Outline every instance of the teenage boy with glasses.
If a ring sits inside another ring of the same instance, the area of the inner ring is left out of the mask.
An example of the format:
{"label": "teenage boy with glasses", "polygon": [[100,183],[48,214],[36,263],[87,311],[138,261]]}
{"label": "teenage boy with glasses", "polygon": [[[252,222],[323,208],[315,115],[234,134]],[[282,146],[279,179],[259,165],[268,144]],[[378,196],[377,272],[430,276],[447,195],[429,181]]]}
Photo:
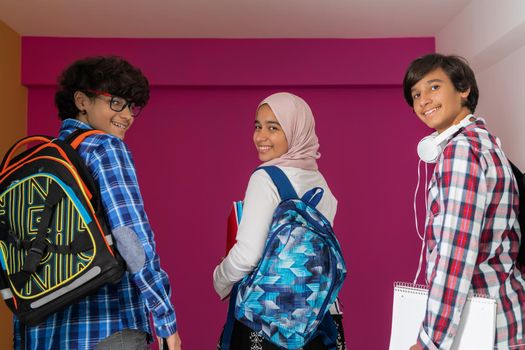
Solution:
{"label": "teenage boy with glasses", "polygon": [[[33,327],[23,327],[25,349],[91,349],[102,350],[114,348],[133,349],[149,349],[148,342],[152,340],[150,322],[151,312],[156,334],[166,339],[170,350],[181,350],[181,342],[177,330],[175,312],[170,300],[171,289],[167,274],[161,268],[152,233],[144,208],[131,155],[123,140],[126,133],[149,99],[149,84],[139,69],[119,57],[92,57],[75,62],[62,73],[54,100],[62,123],[58,138],[64,139],[77,129],[97,129],[107,133],[88,136],[77,149],[100,188],[101,200],[116,245],[128,268],[119,283],[106,285],[93,294],[83,298],[49,317],[45,322]],[[15,318],[15,349],[21,349],[22,336],[19,321]]]}

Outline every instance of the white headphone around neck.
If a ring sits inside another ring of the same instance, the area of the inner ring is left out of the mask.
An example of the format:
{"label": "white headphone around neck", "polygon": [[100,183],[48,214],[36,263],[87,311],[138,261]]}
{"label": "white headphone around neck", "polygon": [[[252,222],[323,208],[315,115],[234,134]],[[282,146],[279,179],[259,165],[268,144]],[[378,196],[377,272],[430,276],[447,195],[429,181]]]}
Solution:
{"label": "white headphone around neck", "polygon": [[435,163],[441,154],[443,150],[443,144],[453,135],[461,129],[473,123],[475,121],[471,121],[471,118],[476,118],[473,114],[469,114],[457,124],[451,126],[447,129],[439,134],[436,132],[422,139],[418,144],[417,148],[417,152],[421,160],[427,163]]}

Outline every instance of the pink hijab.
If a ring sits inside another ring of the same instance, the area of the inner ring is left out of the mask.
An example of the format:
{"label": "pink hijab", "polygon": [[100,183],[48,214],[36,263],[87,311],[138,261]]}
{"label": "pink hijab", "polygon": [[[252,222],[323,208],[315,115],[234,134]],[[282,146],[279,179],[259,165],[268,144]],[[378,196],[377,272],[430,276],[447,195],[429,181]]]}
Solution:
{"label": "pink hijab", "polygon": [[288,144],[288,151],[281,156],[264,163],[261,165],[278,165],[288,167],[294,167],[309,170],[318,170],[316,159],[320,158],[318,138],[315,133],[315,123],[312,111],[306,102],[301,98],[290,93],[282,92],[271,95],[266,98],[259,104],[258,109],[261,105],[266,104],[270,107],[284,131]]}

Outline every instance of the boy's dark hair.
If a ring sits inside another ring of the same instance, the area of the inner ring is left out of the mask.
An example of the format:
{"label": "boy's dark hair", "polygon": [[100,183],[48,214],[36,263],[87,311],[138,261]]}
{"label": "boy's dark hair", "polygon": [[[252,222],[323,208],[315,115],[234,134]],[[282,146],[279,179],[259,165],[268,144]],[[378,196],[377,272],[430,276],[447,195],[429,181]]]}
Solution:
{"label": "boy's dark hair", "polygon": [[404,97],[409,106],[413,108],[413,101],[411,88],[427,74],[435,69],[440,68],[445,72],[452,82],[456,90],[460,92],[464,92],[470,88],[470,92],[464,104],[469,109],[471,113],[474,113],[479,97],[479,92],[474,73],[466,60],[462,57],[453,55],[447,56],[435,53],[426,55],[413,61],[408,68],[403,81],[403,85]]}
{"label": "boy's dark hair", "polygon": [[149,84],[147,79],[138,68],[135,67],[121,57],[109,56],[101,56],[99,57],[90,57],[77,61],[72,64],[62,73],[58,79],[58,89],[55,95],[55,104],[58,109],[60,119],[75,118],[80,112],[75,104],[74,95],[76,91],[80,91],[93,98],[96,94],[88,90],[106,92],[124,98],[138,106],[145,106],[149,99]]}

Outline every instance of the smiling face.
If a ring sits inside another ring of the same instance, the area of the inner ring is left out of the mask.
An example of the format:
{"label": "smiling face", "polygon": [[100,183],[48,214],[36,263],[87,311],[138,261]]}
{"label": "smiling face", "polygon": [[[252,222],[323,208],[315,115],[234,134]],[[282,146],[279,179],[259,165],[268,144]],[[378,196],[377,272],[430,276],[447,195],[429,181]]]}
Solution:
{"label": "smiling face", "polygon": [[258,152],[259,158],[262,162],[266,162],[272,160],[281,156],[288,151],[288,145],[285,134],[275,115],[271,109],[267,104],[263,104],[257,111],[255,123],[255,128],[253,136],[253,140]]}
{"label": "smiling face", "polygon": [[440,133],[453,125],[458,123],[472,112],[463,104],[470,92],[470,88],[463,92],[457,90],[448,76],[440,67],[427,74],[413,86],[411,90],[413,102],[413,109],[417,116],[429,127],[434,129]]}
{"label": "smiling face", "polygon": [[[90,98],[82,92],[78,91],[74,95],[76,107],[81,111],[76,119],[90,125],[93,128],[113,135],[123,140],[126,132],[130,128],[133,123],[134,119],[131,114],[130,109],[126,107],[120,112],[113,111],[110,107],[111,97],[107,96],[99,95]],[[85,110],[85,114],[81,112]]]}

